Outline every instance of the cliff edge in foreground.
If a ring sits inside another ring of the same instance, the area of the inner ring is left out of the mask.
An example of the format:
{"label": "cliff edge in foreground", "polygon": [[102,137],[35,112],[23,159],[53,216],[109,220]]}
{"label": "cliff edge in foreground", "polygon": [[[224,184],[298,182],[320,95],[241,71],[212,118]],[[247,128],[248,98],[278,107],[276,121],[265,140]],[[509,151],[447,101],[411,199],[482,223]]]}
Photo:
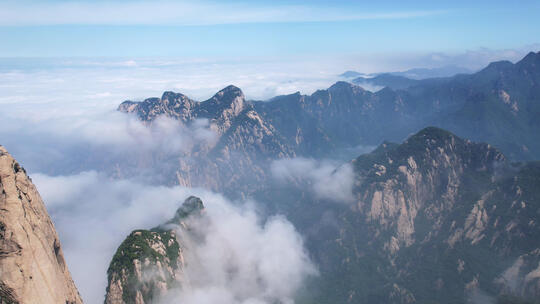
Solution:
{"label": "cliff edge in foreground", "polygon": [[17,163],[4,147],[0,146],[0,303],[55,303],[77,304],[82,302],[65,262],[58,236],[41,198],[37,190],[23,168]]}

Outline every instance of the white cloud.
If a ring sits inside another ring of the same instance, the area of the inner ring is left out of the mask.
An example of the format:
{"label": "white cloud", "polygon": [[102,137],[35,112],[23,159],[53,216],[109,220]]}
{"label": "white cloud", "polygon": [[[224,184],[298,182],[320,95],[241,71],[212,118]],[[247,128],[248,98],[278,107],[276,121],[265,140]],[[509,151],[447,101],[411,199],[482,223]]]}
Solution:
{"label": "white cloud", "polygon": [[366,90],[371,92],[375,92],[379,91],[384,88],[384,86],[380,86],[372,84],[371,84],[368,82],[357,82],[356,84]]}
{"label": "white cloud", "polygon": [[292,303],[295,293],[301,286],[307,276],[316,274],[316,270],[309,260],[308,255],[302,247],[303,241],[289,222],[281,216],[272,217],[263,222],[251,208],[239,208],[229,204],[221,204],[207,211],[209,221],[196,219],[190,223],[190,231],[198,231],[197,236],[204,235],[202,243],[192,240],[186,243],[191,245],[186,256],[186,265],[185,272],[190,281],[185,287],[170,294],[164,299],[163,303],[184,303],[188,304],[211,303],[237,304],[260,303]]}
{"label": "white cloud", "polygon": [[[40,172],[51,175],[68,175],[89,170],[107,172],[109,176],[126,177],[136,176],[152,184],[170,184],[175,182],[178,159],[182,153],[197,143],[214,141],[216,136],[207,128],[207,121],[201,120],[189,127],[182,126],[176,121],[165,118],[159,119],[149,128],[133,117],[116,111],[118,104],[126,99],[139,100],[153,96],[160,96],[164,90],[180,91],[200,100],[208,98],[218,90],[231,83],[243,88],[248,97],[264,98],[263,94],[270,88],[271,94],[290,93],[300,90],[306,92],[331,85],[338,73],[320,71],[320,66],[313,64],[284,62],[280,64],[270,61],[238,63],[234,62],[197,61],[191,62],[171,59],[136,59],[137,67],[125,67],[123,63],[131,59],[55,59],[52,64],[57,68],[51,68],[48,60],[33,67],[0,68],[0,107],[0,144],[4,145],[30,173]],[[114,169],[118,165],[122,170]]]}
{"label": "white cloud", "polygon": [[540,44],[533,44],[511,49],[498,49],[482,48],[451,52],[411,52],[389,53],[369,54],[367,53],[354,55],[348,58],[349,65],[345,70],[353,70],[364,73],[373,73],[403,71],[413,68],[438,68],[448,66],[455,66],[467,68],[473,70],[478,70],[483,68],[493,61],[508,60],[514,62],[518,61],[531,51],[537,52],[540,48]]}
{"label": "white cloud", "polygon": [[[141,100],[148,97],[159,96],[166,90],[181,92],[197,100],[204,100],[231,83],[242,88],[248,98],[265,99],[277,94],[286,94],[298,91],[310,93],[317,89],[330,86],[337,78],[338,73],[331,69],[331,65],[321,65],[308,62],[277,62],[270,60],[240,62],[170,59],[83,59],[28,60],[15,63],[0,61],[0,107],[0,142],[31,172],[42,172],[52,174],[79,172],[85,170],[100,168],[98,156],[107,158],[140,156],[144,160],[143,152],[173,153],[188,150],[195,143],[214,140],[203,120],[190,127],[185,127],[172,120],[163,118],[148,128],[132,116],[117,112],[118,105],[126,99]],[[136,61],[136,66],[126,66],[125,62]],[[74,164],[66,170],[66,164]]]}
{"label": "white cloud", "polygon": [[[316,273],[304,249],[302,240],[291,224],[284,217],[271,217],[264,223],[254,209],[254,203],[235,205],[222,196],[202,189],[192,189],[181,187],[150,186],[133,180],[112,180],[101,174],[93,171],[70,176],[59,176],[53,177],[41,174],[31,175],[44,200],[59,233],[69,268],[86,303],[102,303],[105,291],[108,265],[116,249],[124,238],[134,229],[150,228],[165,222],[173,216],[175,211],[189,195],[201,196],[212,224],[204,227],[207,240],[203,243],[194,243],[190,250],[191,256],[205,262],[186,269],[190,278],[194,279],[191,289],[172,295],[182,298],[184,303],[204,303],[204,298],[210,303],[221,302],[215,296],[229,297],[234,304],[239,303],[237,298],[244,298],[243,303],[273,299],[289,299],[307,276]],[[222,279],[228,267],[237,267],[238,275],[229,280]],[[224,260],[224,254],[230,258]]]}
{"label": "white cloud", "polygon": [[119,25],[207,25],[249,23],[272,22],[310,22],[333,21],[402,19],[422,17],[446,13],[441,10],[433,10],[368,12],[352,7],[347,7],[281,4],[267,5],[229,2],[228,4],[206,1],[191,2],[185,1],[133,1],[111,2],[100,1],[64,2],[53,2],[45,3],[33,1],[5,1],[0,4],[0,25],[56,25],[60,24]]}
{"label": "white cloud", "polygon": [[353,201],[354,172],[352,167],[349,163],[341,164],[340,165],[330,161],[320,161],[312,159],[302,158],[295,158],[291,159],[285,159],[273,161],[271,167],[272,176],[279,181],[286,183],[293,182],[307,183],[311,191],[318,197],[322,199],[327,199],[338,202],[343,202],[347,203]]}

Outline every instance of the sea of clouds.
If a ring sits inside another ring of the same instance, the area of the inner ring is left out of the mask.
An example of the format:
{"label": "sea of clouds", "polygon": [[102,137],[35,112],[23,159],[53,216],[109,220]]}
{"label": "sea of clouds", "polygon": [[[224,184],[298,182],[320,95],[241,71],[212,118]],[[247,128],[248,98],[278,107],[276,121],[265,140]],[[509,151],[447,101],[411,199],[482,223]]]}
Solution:
{"label": "sea of clouds", "polygon": [[[285,59],[256,59],[228,60],[149,58],[96,59],[92,58],[0,59],[0,142],[26,169],[41,193],[59,233],[70,270],[86,303],[101,303],[105,292],[107,267],[118,245],[133,229],[150,228],[166,221],[189,194],[202,197],[210,215],[214,215],[214,225],[210,228],[211,242],[197,249],[200,255],[215,263],[216,279],[225,265],[212,252],[226,248],[232,256],[239,256],[253,245],[259,248],[238,265],[246,276],[234,284],[241,285],[252,279],[249,268],[263,269],[266,289],[255,286],[256,295],[217,280],[203,280],[206,284],[179,296],[203,304],[202,296],[208,296],[207,302],[215,303],[213,296],[224,299],[244,299],[238,303],[264,303],[270,298],[263,296],[274,292],[280,301],[288,301],[305,277],[317,273],[304,250],[302,238],[290,223],[283,216],[264,219],[257,214],[257,202],[233,202],[219,194],[202,189],[193,189],[177,186],[163,186],[147,180],[160,180],[161,168],[141,172],[141,179],[136,176],[112,178],[103,167],[104,160],[143,157],[150,155],[175,155],[189,150],[194,144],[214,140],[215,135],[209,130],[207,121],[202,120],[190,126],[181,126],[172,120],[164,118],[147,127],[133,116],[116,112],[118,105],[125,100],[142,100],[149,97],[159,97],[166,90],[181,92],[196,100],[205,100],[230,83],[240,87],[248,99],[264,100],[277,95],[299,92],[306,94],[328,87],[338,80],[341,72],[352,69],[368,72],[394,71],[416,66],[392,66],[392,61],[369,60],[377,57],[356,56],[357,63],[350,57],[332,61]],[[278,181],[299,180],[308,184],[317,198],[352,201],[352,167],[327,160],[293,159],[274,162],[271,173]],[[464,62],[469,58],[499,58],[486,50],[489,56],[477,53],[454,56],[435,54],[406,58],[409,63],[424,62],[429,66],[446,65],[458,58]],[[271,275],[266,273],[285,262],[289,263]],[[211,271],[203,268],[196,271]]]}
{"label": "sea of clouds", "polygon": [[[189,195],[196,195],[203,200],[210,223],[197,229],[205,234],[204,242],[186,244],[191,254],[186,256],[188,263],[185,272],[190,279],[189,288],[174,291],[169,295],[168,302],[173,303],[180,299],[182,303],[272,303],[277,300],[290,302],[306,277],[318,274],[304,248],[303,239],[288,220],[278,215],[265,219],[260,216],[255,201],[233,202],[219,194],[202,189],[173,186],[152,186],[128,179],[112,179],[93,170],[69,176],[50,176],[37,173],[31,175],[43,198],[60,235],[66,259],[75,281],[86,303],[99,303],[103,301],[107,279],[106,270],[117,247],[132,230],[158,226],[173,217],[176,210]],[[230,269],[236,269],[232,275]]]}
{"label": "sea of clouds", "polygon": [[[276,300],[289,303],[305,278],[316,273],[316,268],[310,261],[304,247],[302,237],[286,218],[278,216],[267,218],[259,215],[256,202],[234,202],[219,194],[203,189],[158,185],[162,168],[142,171],[139,176],[113,178],[101,165],[115,160],[160,155],[179,155],[190,150],[194,144],[215,140],[215,135],[208,127],[208,121],[202,120],[188,126],[182,126],[172,119],[160,118],[148,127],[133,116],[116,111],[118,104],[127,99],[138,100],[162,94],[166,90],[181,92],[197,100],[205,100],[227,85],[234,84],[243,89],[248,99],[266,99],[275,95],[297,92],[312,93],[315,89],[328,87],[337,80],[337,73],[293,63],[288,70],[271,62],[250,63],[207,61],[190,61],[154,59],[116,60],[74,59],[28,59],[2,62],[0,66],[0,141],[27,170],[42,196],[58,231],[71,273],[86,303],[102,303],[105,291],[108,265],[117,247],[132,230],[154,227],[170,219],[186,197],[196,195],[202,198],[213,224],[206,228],[207,241],[191,249],[207,262],[186,270],[191,277],[202,277],[191,289],[172,294],[186,303],[215,303],[218,299],[223,303],[269,303]],[[219,279],[232,267],[239,271],[230,283]],[[223,253],[231,258],[223,259]]]}

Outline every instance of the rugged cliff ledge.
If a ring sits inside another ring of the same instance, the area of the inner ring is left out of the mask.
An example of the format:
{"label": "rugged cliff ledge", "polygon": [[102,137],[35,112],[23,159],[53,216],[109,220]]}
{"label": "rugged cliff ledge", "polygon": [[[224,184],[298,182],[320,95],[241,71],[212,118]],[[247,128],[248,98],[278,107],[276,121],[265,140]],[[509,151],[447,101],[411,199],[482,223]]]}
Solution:
{"label": "rugged cliff ledge", "polygon": [[24,170],[1,145],[0,148],[0,303],[65,303],[69,304],[82,303],[81,298],[74,284],[64,259],[59,239],[42,200],[36,188]]}

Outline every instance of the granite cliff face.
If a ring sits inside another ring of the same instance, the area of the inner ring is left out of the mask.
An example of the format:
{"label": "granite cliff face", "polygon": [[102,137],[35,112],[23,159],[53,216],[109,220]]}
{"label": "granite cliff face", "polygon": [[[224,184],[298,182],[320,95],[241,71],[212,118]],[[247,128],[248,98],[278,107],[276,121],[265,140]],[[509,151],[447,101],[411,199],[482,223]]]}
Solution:
{"label": "granite cliff face", "polygon": [[[435,128],[427,128],[411,137],[401,145],[384,144],[371,154],[363,155],[352,162],[356,166],[357,180],[362,181],[355,190],[358,201],[355,207],[357,211],[365,216],[367,221],[375,224],[376,228],[394,232],[385,242],[385,247],[390,253],[398,251],[402,247],[407,247],[419,241],[415,223],[420,213],[425,213],[425,220],[432,223],[431,231],[436,231],[447,212],[456,208],[456,204],[463,204],[464,198],[460,196],[460,189],[471,187],[470,191],[482,192],[482,188],[472,188],[467,179],[475,178],[477,174],[484,174],[490,178],[496,179],[496,170],[505,166],[506,159],[499,151],[487,144],[476,144],[461,139],[443,130]],[[472,229],[468,236],[476,235],[479,231]],[[423,241],[429,240],[432,235],[426,235]]]}
{"label": "granite cliff face", "polygon": [[538,163],[510,163],[498,150],[487,144],[474,143],[437,128],[426,128],[400,144],[384,143],[372,153],[360,156],[352,162],[355,169],[354,203],[345,206],[309,199],[300,199],[295,203],[302,209],[310,208],[310,218],[322,218],[315,223],[292,211],[287,214],[292,221],[303,225],[299,229],[308,235],[308,246],[319,264],[321,272],[320,296],[314,298],[322,303],[342,302],[357,303],[366,302],[389,303],[462,303],[472,299],[474,294],[481,293],[502,301],[509,298],[533,301],[538,298],[540,278],[538,274],[540,240],[536,237],[540,231],[540,167]]}
{"label": "granite cliff face", "polygon": [[57,233],[37,190],[23,168],[18,164],[4,148],[0,145],[0,303],[83,303],[68,270]]}
{"label": "granite cliff face", "polygon": [[108,271],[108,283],[105,300],[105,304],[116,304],[133,303],[140,304],[157,303],[166,296],[171,289],[181,288],[188,280],[184,272],[185,264],[184,258],[186,246],[178,232],[189,233],[189,220],[193,217],[200,217],[204,212],[203,202],[198,197],[189,197],[177,211],[175,217],[163,225],[149,230],[135,230],[126,238],[117,250],[110,264]]}

